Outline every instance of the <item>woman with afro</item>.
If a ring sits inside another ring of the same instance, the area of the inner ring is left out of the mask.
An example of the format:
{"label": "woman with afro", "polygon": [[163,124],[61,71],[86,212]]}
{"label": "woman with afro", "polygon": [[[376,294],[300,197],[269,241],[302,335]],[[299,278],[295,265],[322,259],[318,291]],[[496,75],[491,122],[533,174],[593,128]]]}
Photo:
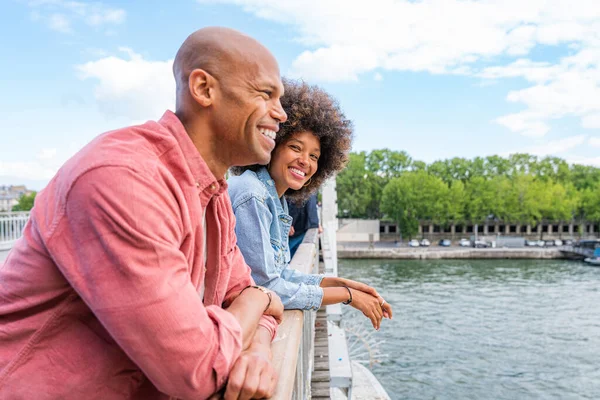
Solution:
{"label": "woman with afro", "polygon": [[232,176],[228,181],[231,200],[236,219],[237,244],[252,272],[252,276],[256,283],[278,294],[286,309],[317,309],[324,305],[339,303],[349,304],[360,311],[370,319],[375,329],[379,329],[383,317],[392,318],[392,307],[377,294],[376,290],[365,284],[343,278],[303,273],[289,267],[290,255],[288,243],[288,235],[292,221],[289,215],[286,198],[300,205],[317,191],[324,181],[345,167],[351,146],[352,124],[341,111],[336,101],[320,88],[301,82],[284,80],[284,94],[281,101],[288,118],[277,133],[270,163],[266,166],[256,165],[232,168]]}

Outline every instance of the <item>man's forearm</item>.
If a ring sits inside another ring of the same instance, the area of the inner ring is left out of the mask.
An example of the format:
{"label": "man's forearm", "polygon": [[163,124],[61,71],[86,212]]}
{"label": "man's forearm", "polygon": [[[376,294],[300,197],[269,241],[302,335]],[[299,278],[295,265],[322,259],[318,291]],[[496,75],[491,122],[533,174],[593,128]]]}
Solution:
{"label": "man's forearm", "polygon": [[272,354],[271,353],[271,344],[272,340],[270,332],[266,328],[262,326],[258,326],[256,330],[253,338],[250,343],[249,348],[263,351],[271,359]]}
{"label": "man's forearm", "polygon": [[[247,349],[253,341],[257,329],[258,323],[263,313],[269,302],[267,294],[252,288],[247,288],[242,294],[238,296],[226,310],[232,314],[240,324],[242,331],[243,344],[241,348]],[[263,328],[262,330],[267,330]]]}

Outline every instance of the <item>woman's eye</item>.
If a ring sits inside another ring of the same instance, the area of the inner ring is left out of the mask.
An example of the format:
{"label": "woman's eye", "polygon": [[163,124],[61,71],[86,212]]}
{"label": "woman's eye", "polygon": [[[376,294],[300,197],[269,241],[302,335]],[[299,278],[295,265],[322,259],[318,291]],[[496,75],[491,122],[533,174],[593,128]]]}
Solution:
{"label": "woman's eye", "polygon": [[319,157],[317,155],[313,154],[312,153],[311,157],[313,160],[318,161]]}
{"label": "woman's eye", "polygon": [[268,90],[264,90],[261,92],[265,94],[269,97],[271,97],[272,93],[273,92]]}
{"label": "woman's eye", "polygon": [[291,145],[290,148],[295,151],[299,151],[301,149],[296,145]]}

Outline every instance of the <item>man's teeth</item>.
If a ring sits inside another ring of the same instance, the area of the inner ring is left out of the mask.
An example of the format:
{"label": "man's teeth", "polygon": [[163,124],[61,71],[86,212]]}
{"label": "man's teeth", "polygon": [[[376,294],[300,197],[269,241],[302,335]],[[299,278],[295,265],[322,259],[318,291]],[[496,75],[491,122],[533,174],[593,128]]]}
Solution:
{"label": "man's teeth", "polygon": [[302,171],[292,167],[290,167],[290,170],[295,173],[299,175],[304,176],[306,175],[305,172]]}
{"label": "man's teeth", "polygon": [[275,140],[276,136],[276,132],[275,131],[263,128],[259,128],[259,131],[266,136],[274,140]]}

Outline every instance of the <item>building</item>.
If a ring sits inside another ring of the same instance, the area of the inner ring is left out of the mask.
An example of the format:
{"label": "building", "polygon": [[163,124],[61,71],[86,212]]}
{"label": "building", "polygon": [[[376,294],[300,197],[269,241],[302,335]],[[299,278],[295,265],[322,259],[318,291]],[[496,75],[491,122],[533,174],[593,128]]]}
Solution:
{"label": "building", "polygon": [[11,211],[13,206],[17,205],[20,197],[23,195],[27,195],[31,193],[24,185],[16,185],[10,186],[4,185],[0,185],[0,212],[4,212]]}
{"label": "building", "polygon": [[[468,223],[464,224],[451,224],[444,226],[438,225],[428,221],[420,221],[416,238],[426,238],[432,241],[443,239],[456,240],[462,238],[468,238],[476,234],[483,236],[516,236],[528,239],[570,239],[593,238],[598,237],[600,233],[600,223],[587,221],[543,221],[535,226],[523,224],[507,223],[500,221],[491,221],[479,224]],[[396,240],[399,236],[397,224],[391,221],[380,221],[380,234],[381,240]]]}

